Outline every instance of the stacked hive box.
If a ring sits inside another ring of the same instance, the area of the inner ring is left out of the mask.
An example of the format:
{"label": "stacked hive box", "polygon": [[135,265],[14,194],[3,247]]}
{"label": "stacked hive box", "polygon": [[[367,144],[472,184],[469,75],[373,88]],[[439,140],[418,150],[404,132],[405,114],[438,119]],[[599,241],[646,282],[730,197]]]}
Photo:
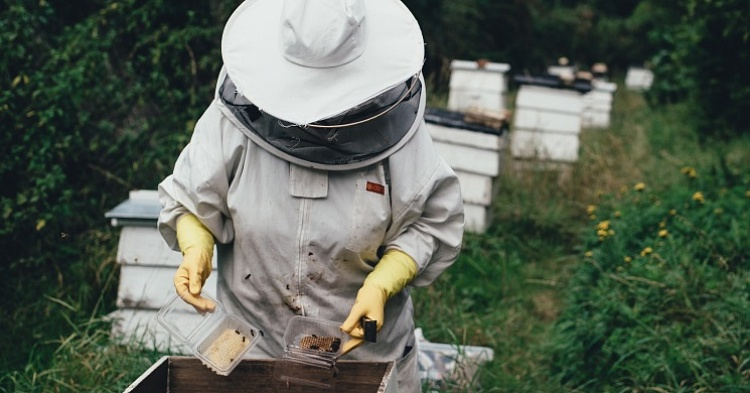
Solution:
{"label": "stacked hive box", "polygon": [[595,80],[592,83],[593,89],[589,92],[583,95],[582,128],[607,128],[610,124],[614,92],[616,91],[617,85],[614,83]]}
{"label": "stacked hive box", "polygon": [[427,130],[431,135],[436,148],[458,175],[464,203],[465,223],[465,229],[470,232],[481,233],[486,230],[491,220],[491,207],[493,198],[497,191],[498,179],[502,166],[502,157],[507,145],[507,134],[503,132],[490,128],[467,123],[462,120],[463,115],[457,112],[435,110],[431,108],[426,117]]}
{"label": "stacked hive box", "polygon": [[[156,226],[158,215],[161,209],[155,190],[138,190],[130,192],[128,199],[105,214],[113,226],[121,227],[117,256],[117,261],[120,266],[120,278],[116,302],[119,309],[109,315],[113,322],[112,335],[127,342],[136,342],[148,347],[180,349],[182,344],[170,340],[168,333],[156,324],[155,317],[159,309],[167,303],[174,295],[173,276],[182,259],[181,253],[170,249],[159,233]],[[211,274],[205,286],[206,293],[213,296],[216,288],[216,276]]]}
{"label": "stacked hive box", "polygon": [[497,189],[496,177],[500,174],[502,153],[507,148],[506,135],[499,129],[467,123],[464,119],[464,113],[484,110],[496,113],[504,113],[506,107],[505,98],[508,83],[505,75],[510,68],[509,64],[483,61],[452,60],[451,67],[450,87],[448,102],[448,111],[433,110],[432,115],[427,115],[427,127],[439,151],[457,173],[461,184],[466,216],[466,231],[481,233],[485,231],[490,222],[491,205]]}
{"label": "stacked hive box", "polygon": [[576,90],[530,85],[522,85],[519,89],[516,99],[510,145],[512,155],[515,159],[524,160],[536,160],[567,163],[578,160],[579,140],[582,122],[583,103],[582,94]]}
{"label": "stacked hive box", "polygon": [[448,109],[452,111],[463,112],[470,108],[479,108],[499,111],[505,109],[505,95],[507,88],[506,72],[511,68],[508,64],[479,61],[453,60],[451,64],[451,73],[449,87]]}
{"label": "stacked hive box", "polygon": [[653,72],[648,69],[640,67],[630,67],[627,71],[625,81],[625,85],[627,89],[632,90],[639,91],[643,91],[648,90],[653,82],[654,77]]}

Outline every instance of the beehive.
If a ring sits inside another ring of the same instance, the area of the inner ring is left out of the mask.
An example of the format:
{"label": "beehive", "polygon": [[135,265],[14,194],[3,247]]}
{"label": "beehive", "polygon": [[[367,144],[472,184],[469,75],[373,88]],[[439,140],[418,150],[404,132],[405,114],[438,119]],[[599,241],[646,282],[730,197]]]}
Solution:
{"label": "beehive", "polygon": [[501,172],[503,160],[507,149],[507,133],[503,131],[466,123],[460,113],[449,111],[441,111],[432,109],[426,117],[426,125],[437,150],[457,174],[460,183],[464,205],[465,223],[465,229],[470,232],[477,233],[484,233],[491,221],[492,202],[498,190],[498,177]]}
{"label": "beehive", "polygon": [[652,71],[648,69],[641,67],[630,67],[627,71],[625,79],[625,85],[628,90],[640,91],[644,91],[648,90],[651,86],[653,82],[654,76]]}
{"label": "beehive", "polygon": [[618,86],[614,83],[594,80],[593,85],[593,89],[589,92],[583,95],[582,128],[606,128],[610,126],[614,94]]}
{"label": "beehive", "polygon": [[516,100],[510,146],[512,156],[516,159],[531,159],[556,162],[573,162],[578,159],[579,141],[582,123],[583,101],[581,92],[573,90],[531,85],[522,85],[519,89]]}
{"label": "beehive", "polygon": [[483,61],[452,60],[451,65],[451,73],[449,87],[448,109],[452,111],[463,112],[472,107],[494,110],[502,110],[506,108],[505,101],[505,94],[507,90],[507,83],[506,74],[510,68],[509,64]]}
{"label": "beehive", "polygon": [[[130,343],[136,342],[148,347],[178,351],[184,351],[183,345],[171,339],[166,331],[158,326],[155,319],[157,313],[174,295],[173,277],[182,260],[182,254],[169,248],[156,227],[159,213],[161,209],[156,190],[135,190],[130,192],[128,199],[104,214],[110,219],[111,225],[121,228],[116,259],[120,267],[120,275],[116,303],[118,309],[108,316],[113,321],[112,335],[117,339]],[[212,274],[207,281],[203,291],[214,297],[216,291],[216,275]]]}
{"label": "beehive", "polygon": [[[165,356],[148,369],[123,392],[126,393],[238,393],[251,391],[255,393],[277,393],[281,392],[296,393],[338,392],[345,393],[395,393],[397,388],[394,363],[390,362],[385,363],[353,361],[340,361],[336,363],[337,371],[335,390],[305,385],[288,384],[277,380],[273,377],[275,359],[244,359],[229,376],[219,376],[210,371],[196,359],[191,357]],[[299,370],[304,374],[304,367]]]}

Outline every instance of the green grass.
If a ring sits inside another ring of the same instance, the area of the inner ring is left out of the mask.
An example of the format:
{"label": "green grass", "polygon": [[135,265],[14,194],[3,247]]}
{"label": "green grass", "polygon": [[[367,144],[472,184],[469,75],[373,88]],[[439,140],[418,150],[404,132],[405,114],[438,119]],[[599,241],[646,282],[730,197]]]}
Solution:
{"label": "green grass", "polygon": [[[671,106],[656,110],[646,107],[641,94],[618,90],[610,129],[583,131],[580,161],[563,171],[517,170],[507,161],[493,209],[494,221],[485,234],[467,234],[459,261],[431,286],[414,290],[417,324],[431,342],[484,346],[494,349],[494,360],[485,364],[469,384],[447,384],[438,391],[535,392],[750,392],[750,318],[748,249],[750,141],[706,142],[692,131],[688,106]],[[98,303],[87,302],[84,294],[50,296],[24,306],[45,311],[39,317],[61,322],[66,326],[51,336],[39,331],[37,356],[33,347],[26,348],[25,364],[0,376],[0,392],[120,392],[149,367],[161,354],[134,346],[121,346],[109,341],[107,323],[100,317],[113,307],[114,243],[105,233],[81,255],[83,265],[105,290]],[[600,240],[601,222],[609,219],[606,235]],[[703,191],[704,204],[692,199],[695,191]],[[639,255],[647,245],[653,248],[651,255]],[[647,186],[642,192],[632,188],[641,181]],[[695,169],[698,176],[691,179],[686,167]],[[658,236],[661,229],[670,231],[666,239]]]}

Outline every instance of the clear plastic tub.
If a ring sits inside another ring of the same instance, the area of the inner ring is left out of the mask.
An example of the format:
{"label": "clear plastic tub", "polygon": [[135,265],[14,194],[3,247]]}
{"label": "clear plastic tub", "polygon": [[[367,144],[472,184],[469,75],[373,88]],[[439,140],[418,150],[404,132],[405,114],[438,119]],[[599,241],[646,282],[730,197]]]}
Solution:
{"label": "clear plastic tub", "polygon": [[169,331],[171,335],[188,346],[195,357],[217,374],[224,376],[229,375],[240,362],[247,351],[255,345],[262,336],[262,331],[232,315],[226,314],[219,302],[204,294],[202,296],[217,304],[213,312],[199,313],[191,306],[175,295],[157,314],[157,321]]}
{"label": "clear plastic tub", "polygon": [[296,316],[291,319],[285,331],[284,338],[284,351],[277,360],[274,370],[274,377],[289,384],[311,386],[327,389],[334,389],[336,384],[337,370],[335,364],[343,346],[349,336],[339,330],[340,323],[308,317]]}

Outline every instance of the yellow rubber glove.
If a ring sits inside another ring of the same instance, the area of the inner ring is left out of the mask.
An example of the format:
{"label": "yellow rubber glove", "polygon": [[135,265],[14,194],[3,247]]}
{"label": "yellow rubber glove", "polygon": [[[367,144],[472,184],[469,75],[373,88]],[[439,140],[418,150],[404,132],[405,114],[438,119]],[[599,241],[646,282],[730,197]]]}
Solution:
{"label": "yellow rubber glove", "polygon": [[378,331],[382,328],[384,321],[384,308],[387,300],[402,289],[413,280],[417,273],[418,269],[416,262],[407,254],[394,248],[386,252],[375,267],[373,271],[368,275],[358,293],[354,304],[349,315],[340,328],[344,332],[348,333],[351,337],[342,348],[341,355],[345,354],[364,343],[364,331],[359,322],[364,318],[376,321]]}
{"label": "yellow rubber glove", "polygon": [[183,260],[174,277],[174,285],[178,296],[201,312],[211,311],[216,307],[213,302],[200,296],[202,288],[212,269],[213,250],[215,243],[213,236],[207,228],[192,214],[186,214],[178,219],[176,226],[177,240],[183,255]]}

